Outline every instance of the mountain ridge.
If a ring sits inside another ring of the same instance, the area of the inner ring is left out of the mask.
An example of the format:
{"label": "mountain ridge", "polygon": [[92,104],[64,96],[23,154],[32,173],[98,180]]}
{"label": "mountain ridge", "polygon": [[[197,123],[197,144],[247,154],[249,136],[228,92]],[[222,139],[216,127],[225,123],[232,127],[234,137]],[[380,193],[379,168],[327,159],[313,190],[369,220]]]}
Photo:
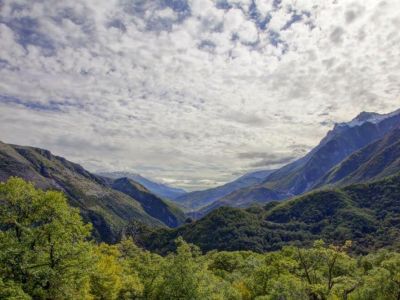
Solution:
{"label": "mountain ridge", "polygon": [[346,184],[358,183],[388,176],[393,174],[400,170],[400,127],[398,127],[386,134],[383,138],[372,143],[352,154],[328,172],[316,185],[317,188],[325,185],[333,185],[342,186]]}
{"label": "mountain ridge", "polygon": [[[131,179],[125,177],[114,180],[111,185],[112,188],[121,192],[128,195],[142,204],[143,209],[150,215],[155,218],[162,221],[165,224],[170,227],[176,227],[183,223],[185,219],[185,214],[176,207],[155,195],[151,193],[148,189],[136,182]],[[172,210],[175,213],[171,213]]]}
{"label": "mountain ridge", "polygon": [[198,246],[205,252],[215,250],[225,251],[248,250],[259,252],[278,250],[287,245],[307,246],[312,245],[313,241],[322,239],[326,242],[342,244],[348,240],[352,240],[354,252],[365,253],[373,249],[378,249],[383,247],[396,248],[400,247],[400,172],[392,176],[373,182],[352,185],[341,188],[316,190],[283,202],[271,202],[262,207],[251,207],[246,209],[229,207],[220,207],[198,220],[174,229],[165,229],[151,230],[144,233],[141,239],[147,249],[164,253],[173,250],[175,246],[173,242],[177,237],[181,236],[187,241]]}
{"label": "mountain ridge", "polygon": [[185,208],[189,211],[194,211],[200,208],[205,208],[213,202],[226,195],[230,194],[231,192],[250,185],[261,182],[273,172],[273,170],[264,170],[262,171],[257,171],[246,174],[240,177],[233,181],[227,183],[223,185],[213,188],[201,191],[197,191],[191,192],[179,197],[175,200],[179,205]]}
{"label": "mountain ridge", "polygon": [[28,181],[32,182],[38,187],[44,189],[54,189],[63,191],[66,195],[71,205],[79,208],[85,221],[93,224],[95,237],[103,241],[112,242],[117,241],[119,233],[126,224],[132,220],[136,220],[144,223],[150,226],[167,226],[162,221],[151,216],[144,210],[141,203],[129,196],[119,191],[112,189],[107,181],[100,177],[89,172],[78,164],[69,161],[62,157],[54,155],[48,150],[33,147],[14,145],[10,145],[0,142],[0,180],[4,181],[13,176],[20,177]]}
{"label": "mountain ridge", "polygon": [[[371,143],[381,138],[387,133],[400,125],[400,110],[396,110],[395,112],[381,115],[373,120],[380,120],[375,123],[369,122],[370,118],[358,125],[353,126],[343,125],[348,123],[336,124],[333,130],[329,131],[319,144],[303,157],[277,170],[268,176],[262,183],[252,186],[240,189],[228,195],[217,200],[225,205],[238,206],[237,203],[245,201],[250,204],[259,192],[265,188],[281,194],[286,194],[285,198],[289,198],[311,190],[324,175],[331,169],[350,155]],[[271,198],[265,198],[265,202],[277,199]],[[350,122],[357,120],[362,113]],[[215,208],[222,205],[214,204]]]}
{"label": "mountain ridge", "polygon": [[178,188],[172,187],[168,185],[154,181],[141,175],[136,173],[126,172],[98,172],[97,174],[101,176],[111,178],[111,179],[128,178],[133,180],[139,183],[154,194],[161,198],[173,200],[187,193],[185,190]]}

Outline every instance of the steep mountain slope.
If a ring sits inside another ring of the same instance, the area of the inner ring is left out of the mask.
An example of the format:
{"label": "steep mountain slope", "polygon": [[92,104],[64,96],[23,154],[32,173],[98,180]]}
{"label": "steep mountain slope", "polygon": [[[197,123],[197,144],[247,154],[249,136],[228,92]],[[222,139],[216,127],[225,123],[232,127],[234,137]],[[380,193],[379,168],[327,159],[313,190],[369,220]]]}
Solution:
{"label": "steep mountain slope", "polygon": [[313,240],[322,239],[329,243],[342,243],[347,240],[353,240],[353,250],[361,253],[368,250],[386,247],[398,248],[400,244],[400,174],[379,181],[367,184],[360,184],[346,187],[341,189],[316,191],[288,201],[268,203],[264,208],[258,207],[243,209],[224,207],[218,208],[200,220],[175,229],[151,231],[141,237],[147,248],[164,253],[174,248],[173,240],[180,235],[186,240],[199,246],[206,252],[213,249],[226,250],[242,250],[269,251],[278,249],[288,244],[307,245],[312,244]]}
{"label": "steep mountain slope", "polygon": [[[285,198],[289,198],[303,193],[309,191],[314,188],[325,175],[335,166],[348,156],[375,141],[380,139],[386,134],[400,125],[400,112],[399,110],[390,114],[384,115],[363,112],[349,123],[344,123],[336,124],[333,130],[329,132],[316,148],[311,151],[304,157],[292,163],[281,168],[269,175],[265,181],[260,184],[248,187],[243,190],[238,190],[227,196],[218,200],[225,205],[236,206],[240,206],[236,203],[252,203],[263,189],[267,188],[281,194],[286,194]],[[264,203],[275,199],[273,198],[265,197]],[[223,206],[216,202],[215,207]]]}
{"label": "steep mountain slope", "polygon": [[186,191],[182,189],[171,187],[167,185],[150,180],[138,174],[127,172],[103,172],[98,175],[114,179],[124,178],[128,178],[144,186],[147,190],[161,198],[166,199],[174,200],[182,195],[186,194]]}
{"label": "steep mountain slope", "polygon": [[325,185],[334,185],[341,186],[353,183],[359,183],[364,181],[377,179],[397,173],[400,169],[400,128],[396,128],[388,133],[381,139],[369,145],[354,153],[332,169],[317,183],[316,188]]}
{"label": "steep mountain slope", "polygon": [[128,178],[121,178],[114,181],[111,186],[112,188],[121,192],[128,195],[138,201],[142,206],[145,211],[151,216],[161,221],[165,224],[170,227],[176,227],[185,221],[185,216],[183,212],[175,206],[162,199],[155,195],[151,193],[143,186],[132,180]]}
{"label": "steep mountain slope", "polygon": [[270,170],[260,171],[249,173],[233,181],[221,186],[201,191],[197,191],[189,193],[177,198],[176,201],[180,206],[185,207],[188,211],[192,211],[200,209],[233,192],[242,188],[254,185],[262,182],[274,171]]}
{"label": "steep mountain slope", "polygon": [[[112,189],[102,178],[92,174],[80,166],[65,159],[51,154],[49,151],[37,148],[12,145],[8,145],[0,142],[0,180],[3,181],[12,176],[17,176],[32,182],[38,187],[46,189],[50,188],[65,191],[71,205],[80,208],[82,215],[86,221],[93,223],[95,231],[94,234],[103,241],[112,242],[116,241],[120,231],[129,221],[136,220],[151,226],[165,226],[163,222],[151,216],[147,213],[140,202],[125,194]],[[150,210],[147,206],[146,210]]]}

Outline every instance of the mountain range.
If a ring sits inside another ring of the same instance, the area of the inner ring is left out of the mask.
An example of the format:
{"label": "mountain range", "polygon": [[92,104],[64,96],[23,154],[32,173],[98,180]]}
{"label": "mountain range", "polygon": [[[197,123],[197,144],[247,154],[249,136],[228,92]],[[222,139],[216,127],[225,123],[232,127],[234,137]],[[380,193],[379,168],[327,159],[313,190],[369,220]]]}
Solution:
{"label": "mountain range", "polygon": [[[203,250],[218,249],[251,249],[257,251],[272,250],[291,242],[301,243],[321,237],[330,241],[340,240],[346,238],[353,239],[360,243],[359,251],[368,246],[369,233],[374,243],[384,243],[383,233],[394,238],[390,245],[398,242],[394,234],[398,233],[400,207],[398,202],[400,173],[400,110],[386,115],[363,112],[350,122],[336,124],[313,150],[303,157],[278,169],[252,172],[224,185],[207,190],[187,193],[183,190],[152,181],[134,173],[120,172],[93,174],[82,167],[44,149],[0,143],[0,182],[12,176],[21,177],[40,188],[61,190],[65,193],[71,205],[79,208],[85,221],[93,223],[93,234],[96,239],[111,243],[116,242],[129,228],[138,224],[144,228],[141,244],[152,250],[166,251],[172,247],[174,238],[180,236],[201,246]],[[387,209],[374,201],[387,203]],[[198,221],[191,222],[189,216]],[[391,225],[393,230],[387,231]]]}
{"label": "mountain range", "polygon": [[327,189],[308,193],[290,200],[279,202],[271,202],[262,207],[252,207],[245,209],[226,207],[220,207],[199,220],[190,224],[186,224],[175,229],[144,230],[140,239],[147,249],[161,253],[166,253],[176,248],[174,241],[178,236],[182,236],[185,240],[198,246],[204,251],[208,251],[216,249],[225,251],[248,250],[260,252],[277,250],[287,245],[311,246],[314,240],[323,239],[326,243],[341,244],[348,240],[353,241],[352,250],[358,253],[363,253],[385,247],[396,249],[400,248],[400,172],[394,175],[375,182],[353,185],[338,189]]}
{"label": "mountain range", "polygon": [[[344,173],[343,168],[349,168],[349,164],[358,167],[357,157],[364,157],[364,169],[360,166],[359,175],[348,173],[346,178],[341,178],[341,186],[373,179],[381,178],[385,175],[389,175],[399,170],[396,155],[398,148],[391,144],[396,141],[400,124],[400,109],[390,114],[382,114],[363,112],[351,121],[347,123],[339,123],[326,135],[316,147],[303,157],[274,171],[265,171],[264,176],[258,179],[252,184],[240,186],[236,181],[224,185],[232,188],[228,193],[215,195],[215,191],[221,189],[221,187],[199,192],[189,193],[177,199],[186,210],[190,207],[191,215],[198,218],[221,206],[242,207],[247,207],[255,203],[265,203],[270,201],[287,199],[304,193],[328,184],[332,185],[333,181],[337,181],[339,174]],[[382,160],[379,172],[373,176],[367,172],[368,158],[378,164],[378,157]],[[391,158],[390,167],[386,161],[389,154]],[[343,162],[353,154],[351,161]],[[357,153],[363,148],[363,154]],[[369,145],[375,141],[376,145]],[[390,149],[385,148],[391,145]],[[383,148],[387,149],[382,152]]]}
{"label": "mountain range", "polygon": [[184,216],[179,208],[150,193],[146,188],[130,180],[111,180],[92,174],[79,165],[71,162],[48,151],[39,148],[11,145],[0,142],[0,181],[4,181],[13,175],[31,182],[36,186],[45,189],[54,189],[63,191],[67,195],[70,205],[79,208],[84,219],[93,224],[95,237],[102,241],[113,242],[117,241],[121,230],[132,220],[136,220],[148,225],[157,227],[170,226],[177,226],[183,222]]}
{"label": "mountain range", "polygon": [[269,175],[274,171],[271,170],[264,171],[258,171],[246,174],[233,181],[218,187],[213,188],[202,191],[197,191],[185,194],[175,199],[176,204],[177,203],[185,209],[189,211],[198,209],[216,201],[217,200],[237,190],[260,183]]}
{"label": "mountain range", "polygon": [[127,178],[132,180],[140,184],[150,191],[154,194],[161,198],[167,199],[174,200],[183,195],[187,193],[185,190],[169,186],[165,184],[154,181],[144,177],[139,174],[134,173],[130,172],[99,172],[98,175],[109,178],[116,179],[123,178]]}
{"label": "mountain range", "polygon": [[382,178],[393,174],[400,170],[400,127],[389,132],[382,138],[368,145],[352,154],[329,171],[316,185],[318,187],[331,185],[336,186],[340,186]]}

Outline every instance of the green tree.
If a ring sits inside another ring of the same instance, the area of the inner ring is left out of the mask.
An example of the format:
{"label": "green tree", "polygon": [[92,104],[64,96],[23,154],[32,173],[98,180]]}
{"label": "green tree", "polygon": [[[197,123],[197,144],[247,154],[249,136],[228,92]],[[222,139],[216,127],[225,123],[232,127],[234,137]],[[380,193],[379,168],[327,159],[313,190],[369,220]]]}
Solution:
{"label": "green tree", "polygon": [[138,248],[134,243],[132,239],[124,239],[117,245],[119,253],[119,257],[118,259],[121,266],[123,274],[122,279],[122,286],[119,298],[122,299],[141,299],[143,295],[144,290],[144,286],[139,276],[138,271],[132,262],[136,258],[144,251]]}
{"label": "green tree", "polygon": [[296,275],[296,271],[299,267],[299,265],[295,258],[292,256],[292,252],[288,248],[281,251],[269,253],[266,253],[262,262],[254,268],[254,272],[250,278],[248,285],[250,286],[254,297],[261,296],[268,296],[268,299],[301,299],[307,297],[304,286],[300,278]]}
{"label": "green tree", "polygon": [[341,247],[333,246],[325,246],[324,241],[316,241],[313,247],[309,249],[292,248],[293,256],[298,263],[298,275],[306,285],[307,292],[311,300],[322,300],[340,296],[346,298],[354,289],[359,283],[353,276],[356,271],[356,261],[347,255],[345,251],[352,243],[346,242],[345,246]]}
{"label": "green tree", "polygon": [[0,299],[15,300],[30,300],[31,298],[29,295],[24,292],[20,284],[18,284],[12,281],[10,281],[4,282],[0,277]]}
{"label": "green tree", "polygon": [[141,299],[157,299],[157,291],[162,281],[163,271],[165,263],[165,259],[158,255],[142,249],[136,246],[131,239],[123,239],[118,245],[121,255],[124,260],[124,267],[126,272],[138,277],[139,282],[140,280],[140,287],[137,283],[137,291],[141,290],[141,296],[137,295],[136,298]]}
{"label": "green tree", "polygon": [[182,300],[189,300],[202,299],[200,289],[201,285],[200,280],[202,268],[197,264],[195,260],[200,254],[199,249],[185,242],[182,238],[178,238],[176,242],[177,244],[177,254],[171,254],[167,257],[167,261],[164,267],[164,277],[159,292],[159,298],[167,300],[171,299]]}
{"label": "green tree", "polygon": [[121,290],[122,286],[122,274],[123,270],[121,266],[118,261],[119,256],[119,252],[117,246],[110,246],[106,244],[101,244],[94,248],[94,254],[95,258],[94,269],[92,273],[91,280],[91,292],[95,299],[106,300],[112,300],[117,299]]}
{"label": "green tree", "polygon": [[363,283],[360,288],[355,291],[354,296],[350,299],[363,299],[367,300],[371,299],[382,300],[395,300],[400,299],[400,253],[393,252],[386,250],[381,250],[376,253],[372,254],[362,258],[361,257],[360,264],[364,272],[364,276],[362,277]]}
{"label": "green tree", "polygon": [[33,185],[17,178],[11,178],[6,182],[0,184],[0,270],[3,275],[3,282],[14,282],[26,293],[37,299],[84,299],[88,297],[89,278],[87,274],[90,264],[90,245],[84,240],[89,236],[91,225],[84,225],[77,209],[68,206],[66,199],[62,193],[53,191],[42,191],[34,188]]}

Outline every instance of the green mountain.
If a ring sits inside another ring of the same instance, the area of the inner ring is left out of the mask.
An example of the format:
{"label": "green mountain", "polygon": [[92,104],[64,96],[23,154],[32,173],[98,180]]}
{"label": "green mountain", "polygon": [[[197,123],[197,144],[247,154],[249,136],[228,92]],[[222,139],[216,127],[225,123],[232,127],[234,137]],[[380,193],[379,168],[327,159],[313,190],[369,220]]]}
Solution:
{"label": "green mountain", "polygon": [[142,206],[145,211],[151,216],[161,221],[165,224],[170,227],[176,227],[184,222],[185,216],[183,212],[173,204],[166,200],[164,200],[153,194],[147,189],[143,186],[136,182],[128,178],[121,178],[114,181],[111,186],[112,188],[121,192],[131,197],[139,202]]}
{"label": "green mountain", "polygon": [[400,127],[387,134],[381,139],[365,147],[351,155],[349,157],[329,171],[320,181],[316,186],[320,187],[324,185],[332,185],[341,186],[356,183],[360,183],[369,180],[374,180],[395,174],[400,170]]}
{"label": "green mountain", "polygon": [[[275,192],[263,198],[264,203],[271,201],[276,200],[275,194],[285,195],[283,198],[287,199],[304,193],[310,191],[319,186],[321,181],[328,172],[352,154],[366,146],[381,139],[387,134],[400,126],[400,109],[392,113],[383,115],[374,113],[363,112],[351,121],[347,123],[336,124],[333,130],[329,131],[325,138],[312,150],[305,156],[279,169],[267,176],[263,182],[237,190],[228,195],[218,199],[216,203],[212,203],[214,208],[226,205],[237,207],[243,206],[243,202],[249,205],[256,202],[260,202],[259,195],[267,189]],[[344,184],[348,183],[344,180]]]}
{"label": "green mountain", "polygon": [[342,243],[347,240],[353,241],[355,251],[362,253],[374,249],[385,247],[400,247],[400,173],[373,183],[354,185],[339,189],[316,191],[294,199],[281,202],[272,202],[263,207],[253,207],[246,209],[223,207],[216,209],[202,219],[175,229],[164,229],[147,231],[141,238],[148,249],[165,252],[174,248],[173,240],[179,236],[190,242],[200,246],[203,251],[208,251],[213,249],[224,250],[239,250],[268,251],[280,249],[284,245],[296,244],[308,246],[315,240],[322,239],[330,243]]}
{"label": "green mountain", "polygon": [[[115,242],[118,238],[120,232],[130,221],[135,220],[150,226],[176,226],[182,221],[182,213],[176,208],[170,208],[169,204],[165,203],[160,199],[155,201],[154,196],[143,188],[140,196],[140,200],[112,188],[109,182],[103,178],[92,174],[79,165],[71,162],[61,157],[53,155],[49,151],[37,148],[5,144],[0,142],[0,182],[5,180],[12,176],[16,176],[32,182],[38,187],[46,189],[56,189],[65,192],[72,206],[79,207],[82,215],[87,222],[91,222],[94,227],[94,234],[97,238],[107,242]],[[150,204],[146,203],[146,196],[148,196]]]}
{"label": "green mountain", "polygon": [[139,174],[128,172],[102,172],[97,174],[98,175],[114,179],[124,178],[128,178],[140,184],[153,194],[163,199],[169,199],[173,201],[179,197],[187,193],[185,190],[169,186],[144,177]]}

